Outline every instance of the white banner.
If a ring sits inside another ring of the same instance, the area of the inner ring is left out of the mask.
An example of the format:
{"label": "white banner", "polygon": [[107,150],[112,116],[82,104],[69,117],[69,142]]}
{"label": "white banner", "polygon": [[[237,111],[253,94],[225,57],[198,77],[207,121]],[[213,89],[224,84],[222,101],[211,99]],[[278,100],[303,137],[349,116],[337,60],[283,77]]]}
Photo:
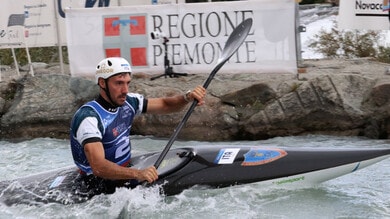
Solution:
{"label": "white banner", "polygon": [[61,28],[61,23],[64,30],[59,32],[62,33],[61,45],[64,45],[66,41],[65,26],[64,18],[59,20],[59,27],[57,27],[56,13],[57,11],[55,6],[56,0],[6,0],[2,0],[0,11],[0,32],[4,33],[0,37],[0,46],[7,48],[12,44],[19,43],[19,45],[14,47],[41,47],[58,45],[58,42],[61,37],[57,36],[57,28]]}
{"label": "white banner", "polygon": [[[54,46],[59,44],[64,45],[66,44],[65,17],[65,8],[82,8],[105,7],[110,7],[136,5],[167,4],[176,3],[176,0],[1,0],[0,7],[0,48],[19,47],[25,47],[26,44],[29,47],[37,47]],[[57,28],[59,29],[60,36],[57,35]],[[178,2],[182,2],[185,0],[181,0]]]}
{"label": "white banner", "polygon": [[340,1],[339,16],[339,20],[338,24],[340,28],[345,29],[355,29],[378,30],[389,30],[389,5],[388,0],[355,0],[353,1],[347,0]]}
{"label": "white banner", "polygon": [[157,73],[163,72],[165,51],[163,38],[153,40],[150,35],[155,31],[165,34],[168,58],[175,72],[186,73],[208,73],[217,62],[220,53],[227,39],[234,27],[247,18],[253,18],[254,23],[249,35],[238,51],[220,71],[229,73],[242,72],[258,73],[263,72],[287,72],[296,73],[295,17],[295,0],[264,0],[262,1],[206,3],[126,7],[119,7],[84,9],[72,9],[66,10],[66,20],[68,47],[71,71],[73,76],[90,76],[94,74],[96,64],[104,57],[121,56],[129,60],[134,72]]}

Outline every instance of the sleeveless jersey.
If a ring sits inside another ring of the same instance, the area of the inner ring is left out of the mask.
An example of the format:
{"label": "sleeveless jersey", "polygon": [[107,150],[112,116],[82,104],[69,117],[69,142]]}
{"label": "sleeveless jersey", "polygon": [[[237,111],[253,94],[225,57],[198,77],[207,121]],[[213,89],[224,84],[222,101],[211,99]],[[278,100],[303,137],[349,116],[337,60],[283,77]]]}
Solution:
{"label": "sleeveless jersey", "polygon": [[128,163],[131,157],[131,152],[130,131],[135,115],[142,113],[144,96],[137,94],[128,94],[125,102],[122,106],[118,107],[115,112],[111,112],[105,109],[96,101],[91,101],[82,106],[75,114],[72,120],[70,134],[70,139],[72,154],[75,163],[81,171],[88,175],[93,173],[84,151],[83,141],[93,138],[101,139],[105,153],[105,158],[119,165],[124,165]]}

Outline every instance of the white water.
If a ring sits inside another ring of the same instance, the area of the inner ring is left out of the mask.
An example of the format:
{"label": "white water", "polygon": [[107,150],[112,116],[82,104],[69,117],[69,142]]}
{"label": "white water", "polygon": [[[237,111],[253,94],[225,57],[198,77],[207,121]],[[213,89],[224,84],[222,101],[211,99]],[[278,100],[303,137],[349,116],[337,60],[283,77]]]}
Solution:
{"label": "white water", "polygon": [[[85,203],[76,205],[66,206],[59,204],[48,204],[41,206],[16,205],[11,207],[0,204],[0,219],[5,218],[117,218],[122,211],[121,218],[390,218],[390,158],[367,168],[321,184],[311,188],[295,188],[285,189],[265,187],[258,183],[220,189],[208,190],[190,189],[178,195],[169,197],[160,196],[157,188],[141,188],[133,190],[121,189],[111,195],[100,195]],[[67,140],[47,139],[42,138],[16,143],[0,141],[0,180],[11,179],[73,164]],[[389,140],[370,140],[352,137],[316,136],[306,136],[304,137],[286,137],[276,138],[264,141],[211,143],[194,141],[188,142],[176,142],[174,147],[187,145],[208,144],[261,145],[277,145],[287,147],[316,147],[337,148],[341,147],[356,148],[390,148]],[[136,136],[133,140],[133,150],[135,154],[151,151],[161,150],[168,141]]]}

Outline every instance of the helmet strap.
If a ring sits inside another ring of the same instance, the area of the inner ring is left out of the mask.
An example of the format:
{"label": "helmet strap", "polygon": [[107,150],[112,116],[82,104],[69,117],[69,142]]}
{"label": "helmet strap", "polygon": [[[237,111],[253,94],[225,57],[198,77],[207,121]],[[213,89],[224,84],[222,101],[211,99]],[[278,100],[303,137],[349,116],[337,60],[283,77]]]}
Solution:
{"label": "helmet strap", "polygon": [[111,105],[115,108],[119,107],[120,106],[115,103],[114,102],[111,97],[108,84],[108,78],[106,79],[104,79],[106,87],[104,88],[102,87],[100,88],[104,90],[106,95],[108,98]]}

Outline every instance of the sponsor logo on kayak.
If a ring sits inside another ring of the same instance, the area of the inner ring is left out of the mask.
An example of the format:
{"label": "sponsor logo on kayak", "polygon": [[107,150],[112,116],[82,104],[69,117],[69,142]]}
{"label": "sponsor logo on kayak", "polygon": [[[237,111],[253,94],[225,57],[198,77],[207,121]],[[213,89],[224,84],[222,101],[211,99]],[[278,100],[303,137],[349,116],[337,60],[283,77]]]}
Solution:
{"label": "sponsor logo on kayak", "polygon": [[240,150],[239,148],[228,148],[226,149],[221,149],[218,154],[214,162],[214,163],[219,164],[232,164],[234,161],[237,155]]}
{"label": "sponsor logo on kayak", "polygon": [[49,187],[51,190],[51,188],[55,188],[59,186],[60,184],[61,186],[61,184],[65,178],[65,176],[60,176],[56,177]]}
{"label": "sponsor logo on kayak", "polygon": [[289,183],[293,183],[298,181],[302,181],[305,180],[305,177],[303,176],[299,177],[297,177],[293,178],[285,179],[274,182],[272,183],[278,185]]}
{"label": "sponsor logo on kayak", "polygon": [[179,165],[181,161],[181,159],[176,158],[178,157],[175,157],[171,158],[165,158],[161,163],[159,167],[159,169],[164,170],[164,168],[171,168],[175,167]]}
{"label": "sponsor logo on kayak", "polygon": [[240,165],[245,166],[250,166],[261,165],[272,162],[283,157],[287,155],[287,152],[281,149],[276,149],[278,148],[272,149],[266,149],[254,148],[256,149],[251,149],[246,153],[244,155],[244,160],[242,164]]}

